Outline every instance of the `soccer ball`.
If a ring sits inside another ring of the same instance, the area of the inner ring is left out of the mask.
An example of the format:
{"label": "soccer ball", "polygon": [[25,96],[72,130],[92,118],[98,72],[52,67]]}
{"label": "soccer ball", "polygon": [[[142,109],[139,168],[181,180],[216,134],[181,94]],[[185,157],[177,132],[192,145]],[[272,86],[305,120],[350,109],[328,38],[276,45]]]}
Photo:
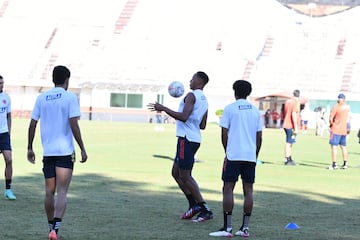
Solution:
{"label": "soccer ball", "polygon": [[173,81],[173,82],[169,84],[168,88],[168,92],[171,96],[176,98],[181,97],[184,93],[184,86],[181,82],[177,81]]}

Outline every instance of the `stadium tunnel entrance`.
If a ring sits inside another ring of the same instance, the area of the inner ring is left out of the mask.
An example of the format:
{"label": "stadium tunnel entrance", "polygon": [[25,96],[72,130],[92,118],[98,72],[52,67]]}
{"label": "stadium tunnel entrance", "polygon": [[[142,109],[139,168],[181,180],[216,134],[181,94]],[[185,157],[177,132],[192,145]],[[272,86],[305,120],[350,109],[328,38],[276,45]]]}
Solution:
{"label": "stadium tunnel entrance", "polygon": [[[284,104],[286,100],[291,98],[294,96],[290,93],[286,92],[279,92],[281,93],[276,93],[263,96],[255,98],[256,99],[254,100],[259,102],[259,110],[262,112],[263,122],[266,128],[282,128],[283,121],[284,117]],[[302,110],[307,102],[308,102],[308,99],[304,97],[300,96],[300,110]]]}

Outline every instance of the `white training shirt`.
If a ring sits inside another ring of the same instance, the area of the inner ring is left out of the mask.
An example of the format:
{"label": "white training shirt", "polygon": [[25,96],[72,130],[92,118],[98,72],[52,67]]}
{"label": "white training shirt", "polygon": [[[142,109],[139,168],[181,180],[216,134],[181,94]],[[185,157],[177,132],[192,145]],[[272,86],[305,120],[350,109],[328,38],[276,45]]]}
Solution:
{"label": "white training shirt", "polygon": [[7,114],[11,112],[11,101],[9,95],[3,92],[1,93],[0,94],[0,133],[10,132],[9,131],[7,119]]}
{"label": "white training shirt", "polygon": [[[177,120],[176,123],[176,136],[179,137],[186,137],[189,141],[194,142],[201,143],[201,139],[200,124],[204,115],[208,109],[208,102],[202,90],[201,89],[197,89],[192,92],[195,96],[195,101],[194,108],[192,112],[186,122],[184,122]],[[178,111],[182,112],[185,104],[184,99],[180,103]]]}
{"label": "white training shirt", "polygon": [[40,118],[41,136],[43,151],[43,156],[60,156],[71,155],[74,151],[73,135],[72,132],[69,119],[71,118],[80,116],[80,109],[78,99],[74,93],[68,92],[64,89],[60,87],[56,87],[39,95],[36,101],[32,114],[32,119],[38,121]]}
{"label": "white training shirt", "polygon": [[226,151],[226,155],[228,160],[239,161],[245,161],[256,162],[256,132],[262,131],[262,124],[261,115],[258,109],[251,103],[244,99],[240,99],[235,102],[230,104],[225,107],[220,121],[220,126],[224,128],[228,129],[228,139]]}

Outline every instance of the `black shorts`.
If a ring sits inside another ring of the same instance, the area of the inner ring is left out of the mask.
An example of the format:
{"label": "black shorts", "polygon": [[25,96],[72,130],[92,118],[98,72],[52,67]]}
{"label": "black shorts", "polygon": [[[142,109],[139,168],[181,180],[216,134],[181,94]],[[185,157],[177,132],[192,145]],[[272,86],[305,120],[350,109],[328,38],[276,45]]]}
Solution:
{"label": "black shorts", "polygon": [[45,178],[51,178],[56,177],[56,167],[73,169],[75,160],[75,153],[71,154],[73,155],[59,156],[44,156],[43,159],[43,173]]}
{"label": "black shorts", "polygon": [[7,132],[3,133],[1,133],[0,136],[0,151],[5,150],[11,150],[9,151],[13,150],[11,148],[10,138],[10,134]]}
{"label": "black shorts", "polygon": [[177,148],[175,160],[175,163],[178,164],[179,168],[183,170],[191,170],[193,167],[195,159],[194,158],[195,154],[199,148],[200,147],[200,143],[188,141],[186,138],[182,137],[178,137]]}
{"label": "black shorts", "polygon": [[249,183],[254,183],[255,181],[255,172],[256,164],[255,162],[241,161],[231,161],[227,160],[223,162],[222,180],[225,182],[237,182],[238,180],[239,175],[241,175],[241,178],[244,182]]}

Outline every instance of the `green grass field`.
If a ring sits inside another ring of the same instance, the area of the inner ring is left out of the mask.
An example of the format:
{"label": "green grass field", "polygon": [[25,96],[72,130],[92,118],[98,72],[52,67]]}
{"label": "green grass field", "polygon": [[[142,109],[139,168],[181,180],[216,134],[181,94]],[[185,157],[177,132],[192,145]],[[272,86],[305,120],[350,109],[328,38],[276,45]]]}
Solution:
{"label": "green grass field", "polygon": [[[193,174],[199,185],[205,198],[215,215],[213,220],[202,223],[194,223],[184,220],[180,220],[180,216],[187,207],[187,201],[178,188],[170,173],[176,142],[174,124],[164,125],[162,130],[157,124],[143,124],[96,122],[81,121],[80,125],[89,156],[88,162],[84,164],[76,163],[73,180],[69,192],[68,206],[60,231],[60,240],[93,239],[214,239],[208,236],[209,232],[217,230],[222,224],[222,183],[220,178],[223,156],[223,151],[220,140],[220,130],[217,124],[208,124],[208,128],[203,132],[203,142],[198,153],[200,161],[195,164]],[[348,141],[349,157],[349,169],[332,171],[326,170],[330,163],[330,148],[328,144],[328,135],[317,137],[311,131],[306,135],[299,135],[293,151],[293,157],[299,166],[291,167],[283,165],[284,134],[282,129],[265,129],[263,137],[263,146],[259,158],[264,163],[257,166],[253,213],[250,224],[250,239],[275,239],[310,240],[335,239],[356,240],[360,239],[360,167],[360,146],[355,132],[352,132]],[[13,188],[17,201],[0,200],[0,239],[8,240],[23,239],[47,239],[48,226],[43,207],[44,180],[42,174],[42,152],[38,128],[35,144],[37,162],[34,166],[26,161],[26,153],[28,120],[13,119],[12,140],[14,169]],[[233,225],[236,230],[241,225],[242,205],[242,196],[241,185],[236,186],[236,204],[233,214]],[[285,225],[290,222],[294,222],[301,228],[296,230],[284,230]],[[0,182],[4,187],[4,179],[2,175]],[[2,160],[0,166],[5,168]],[[340,165],[342,160],[339,154]]]}

